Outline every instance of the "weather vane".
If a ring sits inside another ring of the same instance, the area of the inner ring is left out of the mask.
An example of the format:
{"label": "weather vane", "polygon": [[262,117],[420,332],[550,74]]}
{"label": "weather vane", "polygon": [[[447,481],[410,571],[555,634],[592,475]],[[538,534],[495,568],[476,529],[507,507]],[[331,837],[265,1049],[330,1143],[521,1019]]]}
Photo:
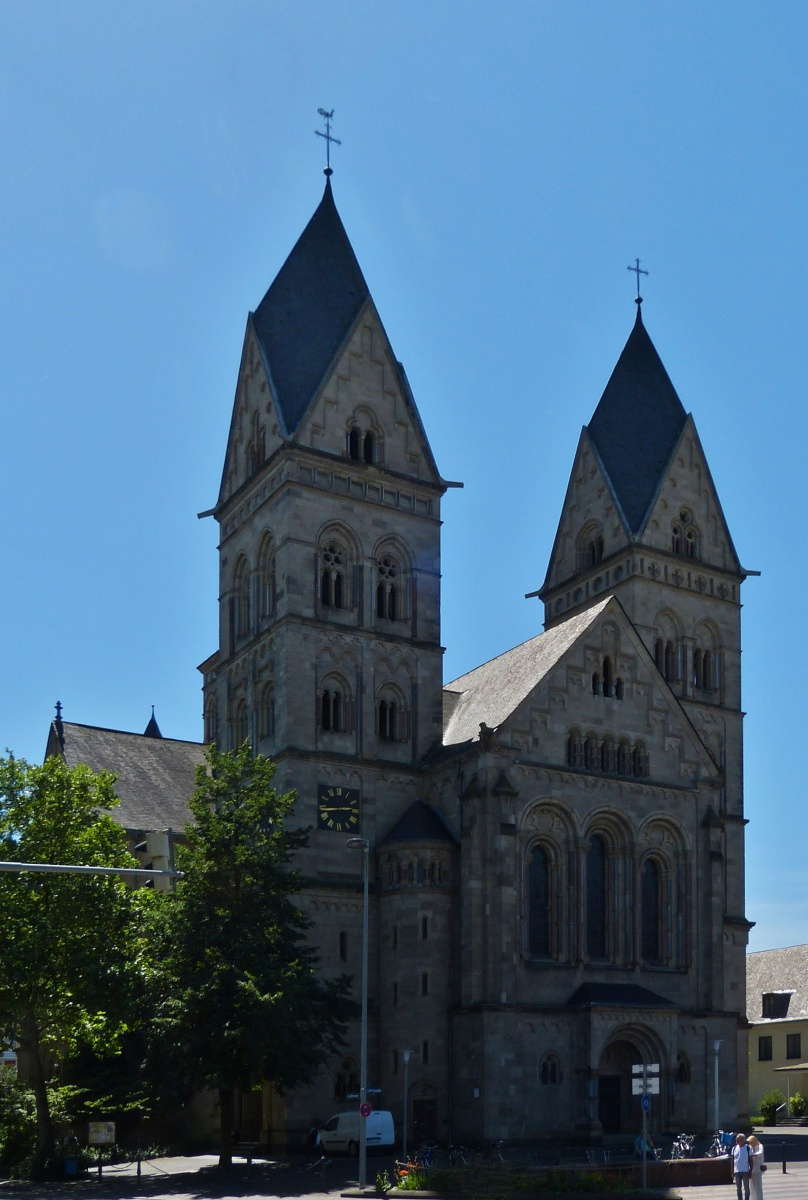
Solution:
{"label": "weather vane", "polygon": [[640,293],[640,276],[643,275],[647,276],[649,272],[641,268],[639,258],[635,258],[635,266],[628,266],[627,269],[636,274],[637,296],[635,302],[638,306],[642,304],[642,297]]}
{"label": "weather vane", "polygon": [[341,146],[341,141],[331,135],[331,124],[334,114],[334,110],[326,110],[323,108],[318,108],[318,114],[324,119],[326,127],[325,133],[319,130],[315,130],[316,135],[325,139],[327,144],[327,166],[324,172],[329,177],[333,172],[330,166],[330,149],[331,143]]}

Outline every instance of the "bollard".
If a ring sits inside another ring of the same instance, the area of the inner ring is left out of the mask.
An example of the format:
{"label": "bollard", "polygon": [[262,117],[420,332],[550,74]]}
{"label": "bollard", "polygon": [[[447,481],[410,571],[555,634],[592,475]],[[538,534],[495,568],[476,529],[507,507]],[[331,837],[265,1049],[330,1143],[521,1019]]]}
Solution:
{"label": "bollard", "polygon": [[782,1173],[787,1173],[786,1160],[786,1144],[784,1141],[782,1144]]}
{"label": "bollard", "polygon": [[138,1152],[137,1159],[137,1175],[138,1181],[141,1177],[141,1156]]}
{"label": "bollard", "polygon": [[98,1177],[99,1183],[102,1179],[102,1160],[99,1153],[98,1166]]}

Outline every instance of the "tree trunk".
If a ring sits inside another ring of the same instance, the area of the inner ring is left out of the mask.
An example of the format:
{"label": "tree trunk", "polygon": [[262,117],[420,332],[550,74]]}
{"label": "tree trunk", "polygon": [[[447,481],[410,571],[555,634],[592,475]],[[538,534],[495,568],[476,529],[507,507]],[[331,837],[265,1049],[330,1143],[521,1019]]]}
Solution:
{"label": "tree trunk", "polygon": [[35,1010],[31,1007],[25,1009],[23,1024],[23,1035],[21,1042],[29,1057],[30,1071],[30,1083],[35,1096],[37,1123],[37,1166],[43,1167],[53,1148],[53,1129],[49,1105],[45,1065],[43,1060],[45,1052],[41,1046]]}
{"label": "tree trunk", "polygon": [[219,1087],[220,1118],[220,1152],[219,1167],[232,1167],[232,1139],[234,1116],[234,1089],[230,1087]]}

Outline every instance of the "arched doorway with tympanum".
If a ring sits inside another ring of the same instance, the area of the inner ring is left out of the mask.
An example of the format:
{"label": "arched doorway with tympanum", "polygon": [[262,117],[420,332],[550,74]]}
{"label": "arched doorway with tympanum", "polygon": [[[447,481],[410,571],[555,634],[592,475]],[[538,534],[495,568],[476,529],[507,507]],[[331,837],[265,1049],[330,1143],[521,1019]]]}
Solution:
{"label": "arched doorway with tympanum", "polygon": [[[598,1067],[597,1092],[597,1115],[604,1134],[638,1134],[642,1126],[641,1097],[632,1093],[632,1067],[659,1063],[661,1079],[667,1078],[663,1046],[652,1031],[640,1026],[631,1026],[612,1033],[601,1051]],[[649,1131],[658,1128],[663,1116],[662,1105],[664,1096],[652,1095],[648,1123]]]}

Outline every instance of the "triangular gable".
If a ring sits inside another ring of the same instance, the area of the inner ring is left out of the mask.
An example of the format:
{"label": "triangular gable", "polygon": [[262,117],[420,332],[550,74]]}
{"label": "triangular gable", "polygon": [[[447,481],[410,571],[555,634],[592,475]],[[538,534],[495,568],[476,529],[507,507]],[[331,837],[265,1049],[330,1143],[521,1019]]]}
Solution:
{"label": "triangular gable", "polygon": [[453,695],[453,704],[448,722],[444,730],[444,745],[459,744],[479,738],[481,723],[492,729],[501,726],[579,638],[594,622],[609,602],[608,597],[588,609],[561,622],[545,632],[515,647],[445,685],[444,691]]}
{"label": "triangular gable", "polygon": [[384,468],[403,475],[416,474],[440,486],[445,486],[438,469],[403,366],[395,357],[390,341],[372,298],[368,297],[317,389],[292,439],[303,445],[313,445],[329,453],[345,454],[346,420],[358,410],[371,414],[381,428],[385,446],[383,462]]}
{"label": "triangular gable", "polygon": [[[616,597],[610,596],[586,611],[594,617],[582,626],[577,636],[569,640],[562,654],[558,656],[551,670],[545,671],[535,687],[509,715],[503,723],[505,726],[525,724],[525,710],[535,705],[535,694],[539,689],[552,684],[551,675],[556,668],[565,666],[565,661],[579,674],[586,671],[585,666],[571,662],[580,651],[582,643],[588,647],[596,640],[600,645],[599,627],[609,621],[617,626],[621,640],[622,653],[632,653],[637,663],[636,687],[653,689],[651,707],[667,711],[668,721],[665,735],[679,737],[691,747],[691,751],[709,777],[718,778],[719,769],[695,726],[657,667],[653,658]],[[586,723],[586,713],[573,704],[568,713],[571,724]],[[628,696],[625,701],[610,701],[618,707],[609,710],[616,721],[622,709],[627,715],[631,707],[631,701]],[[587,695],[589,682],[587,678],[582,695]],[[561,626],[554,626],[548,633],[555,632]],[[576,620],[573,616],[566,624],[571,624]]]}
{"label": "triangular gable", "polygon": [[744,575],[726,520],[692,415],[688,414],[685,425],[662,475],[640,533],[640,541],[663,551],[670,551],[672,525],[682,507],[689,509],[700,530],[699,562]]}
{"label": "triangular gable", "polygon": [[248,479],[245,456],[247,444],[252,435],[252,422],[257,420],[263,459],[267,459],[288,437],[264,354],[253,328],[251,319],[248,319],[240,362],[217,504],[217,509],[239,489]]}
{"label": "triangular gable", "polygon": [[581,432],[549,561],[546,576],[540,594],[570,578],[578,569],[578,538],[589,522],[596,522],[600,527],[603,538],[603,558],[623,548],[633,537],[611,481],[586,427]]}

